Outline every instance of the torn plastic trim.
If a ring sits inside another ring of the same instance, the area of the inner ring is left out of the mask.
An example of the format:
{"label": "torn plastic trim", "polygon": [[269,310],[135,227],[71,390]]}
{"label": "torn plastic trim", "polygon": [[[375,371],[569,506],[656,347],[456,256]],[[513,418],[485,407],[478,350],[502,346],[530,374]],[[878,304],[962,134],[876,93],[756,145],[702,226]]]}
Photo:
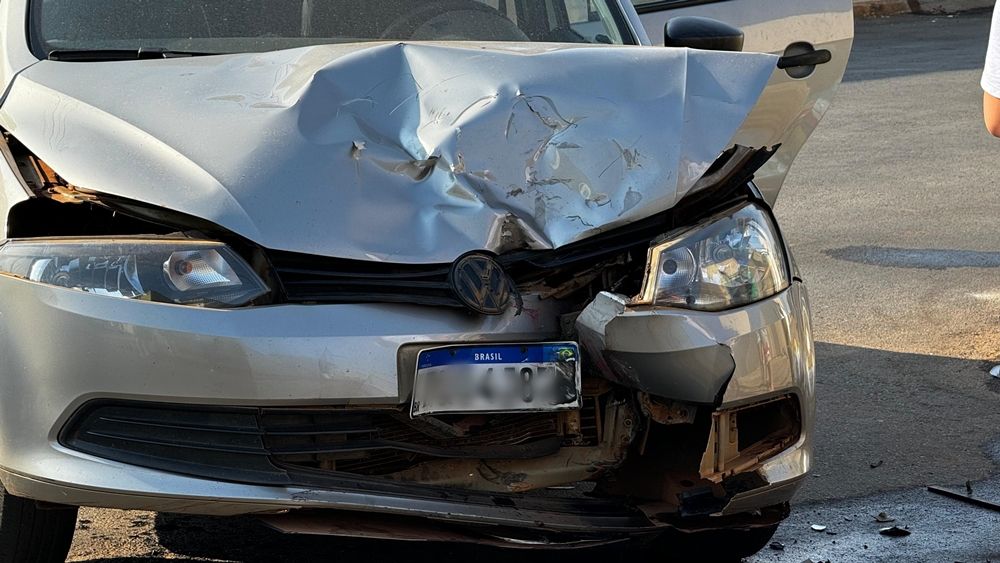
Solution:
{"label": "torn plastic trim", "polygon": [[755,507],[752,511],[748,510],[737,513],[693,515],[680,517],[670,513],[656,513],[657,505],[644,505],[640,507],[645,511],[652,521],[670,528],[680,533],[692,533],[716,530],[751,529],[771,527],[784,521],[790,514],[790,507],[787,500],[764,508]]}
{"label": "torn plastic trim", "polygon": [[[613,382],[654,395],[677,401],[706,405],[719,406],[727,384],[737,369],[731,350],[725,344],[713,341],[709,335],[676,334],[673,318],[655,315],[641,316],[624,316],[631,305],[630,300],[624,296],[603,292],[577,317],[576,326],[582,347],[589,355],[598,373]],[[629,341],[631,350],[642,350],[645,352],[633,352],[619,349],[617,342]],[[662,339],[671,339],[676,346],[666,346]]]}
{"label": "torn plastic trim", "polygon": [[[457,458],[427,462],[384,476],[396,481],[488,492],[522,493],[550,487],[595,480],[607,472],[620,466],[629,453],[641,421],[631,399],[609,397],[605,405],[601,406],[600,396],[589,396],[588,400],[597,401],[597,437],[593,444],[567,442],[571,439],[567,434],[562,436],[563,442],[559,449],[551,454],[530,459],[488,459]],[[579,436],[573,440],[591,441]]]}
{"label": "torn plastic trim", "polygon": [[655,505],[640,506],[656,527],[649,530],[615,534],[597,530],[593,533],[552,532],[540,520],[534,529],[459,524],[448,519],[415,519],[410,517],[340,511],[301,510],[285,514],[268,515],[258,517],[267,525],[285,534],[294,534],[384,539],[397,541],[466,543],[511,549],[524,549],[571,550],[598,547],[641,538],[651,538],[672,531],[680,534],[716,530],[751,529],[774,526],[788,517],[789,508],[786,502],[751,513],[728,516],[700,516],[679,518],[672,514],[659,514]]}
{"label": "torn plastic trim", "polygon": [[780,144],[772,147],[755,149],[741,145],[735,145],[724,153],[695,184],[687,196],[678,204],[687,207],[697,207],[705,204],[706,199],[711,198],[727,199],[726,194],[730,194],[750,184],[754,197],[763,201],[763,197],[752,183],[754,176],[774,155],[781,146]]}
{"label": "torn plastic trim", "polygon": [[802,418],[798,397],[793,394],[787,394],[749,404],[715,411],[712,415],[711,429],[707,448],[702,458],[699,472],[702,477],[713,482],[722,483],[727,479],[755,471],[765,462],[799,441],[802,430]]}

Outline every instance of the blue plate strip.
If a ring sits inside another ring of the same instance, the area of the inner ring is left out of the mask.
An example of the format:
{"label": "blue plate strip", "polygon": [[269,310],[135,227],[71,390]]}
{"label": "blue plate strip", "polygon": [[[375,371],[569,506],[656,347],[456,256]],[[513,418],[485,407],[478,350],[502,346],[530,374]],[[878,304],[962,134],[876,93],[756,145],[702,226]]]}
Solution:
{"label": "blue plate strip", "polygon": [[578,345],[571,343],[553,344],[493,345],[459,346],[427,350],[420,353],[418,361],[418,369],[448,365],[489,364],[539,364],[575,360],[579,358]]}

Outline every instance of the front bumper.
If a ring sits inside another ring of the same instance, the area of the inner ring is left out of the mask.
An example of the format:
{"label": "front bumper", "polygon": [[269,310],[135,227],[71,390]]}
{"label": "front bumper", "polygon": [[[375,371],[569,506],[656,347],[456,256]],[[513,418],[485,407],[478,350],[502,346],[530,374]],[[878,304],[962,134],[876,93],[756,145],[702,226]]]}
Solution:
{"label": "front bumper", "polygon": [[[259,485],[201,478],[110,461],[68,449],[58,442],[60,430],[81,405],[97,398],[207,405],[285,406],[306,405],[397,405],[408,398],[414,347],[476,341],[517,342],[559,338],[558,312],[549,303],[527,300],[520,316],[473,317],[461,312],[397,305],[281,306],[226,311],[194,309],[105,298],[0,277],[0,478],[11,493],[53,503],[218,515],[265,513],[300,508],[362,511],[514,527],[538,527],[567,532],[639,532],[661,528],[665,523],[636,506],[614,507],[603,501],[554,499],[414,488],[406,485],[342,488]],[[720,410],[790,394],[801,403],[801,430],[797,443],[751,468],[761,485],[732,495],[718,515],[732,515],[787,502],[810,467],[814,392],[814,364],[807,295],[798,282],[779,296],[731,312],[709,313],[672,310],[625,311],[630,323],[647,325],[657,341],[643,343],[643,351],[673,355],[696,349],[728,350],[733,364],[716,388],[676,387],[683,401],[713,395]],[[652,392],[664,395],[673,388],[662,381]],[[716,373],[721,363],[707,362]]]}

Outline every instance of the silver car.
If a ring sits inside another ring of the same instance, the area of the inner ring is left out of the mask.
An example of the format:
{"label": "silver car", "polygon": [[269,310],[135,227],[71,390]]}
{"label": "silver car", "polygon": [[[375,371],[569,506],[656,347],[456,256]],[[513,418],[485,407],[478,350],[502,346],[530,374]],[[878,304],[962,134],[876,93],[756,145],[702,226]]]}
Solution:
{"label": "silver car", "polygon": [[675,553],[711,548],[713,557],[744,556],[767,544],[812,463],[814,358],[806,290],[771,210],[791,162],[827,108],[847,62],[854,32],[849,0],[704,1],[534,0],[5,0],[0,3],[0,213],[4,230],[0,242],[0,562],[64,560],[79,505],[213,515],[255,515],[282,531],[567,548],[626,542]]}

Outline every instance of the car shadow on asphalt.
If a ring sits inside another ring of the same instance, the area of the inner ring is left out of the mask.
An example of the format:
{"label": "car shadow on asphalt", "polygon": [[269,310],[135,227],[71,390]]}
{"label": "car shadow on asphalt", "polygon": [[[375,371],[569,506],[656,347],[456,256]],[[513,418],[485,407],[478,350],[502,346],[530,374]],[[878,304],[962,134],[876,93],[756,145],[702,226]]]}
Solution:
{"label": "car shadow on asphalt", "polygon": [[886,491],[937,484],[951,484],[985,478],[997,468],[987,447],[1000,433],[1000,411],[996,407],[1000,384],[989,375],[990,361],[900,352],[820,342],[816,344],[817,360],[816,392],[817,412],[812,474],[796,498],[800,502],[865,496]]}

